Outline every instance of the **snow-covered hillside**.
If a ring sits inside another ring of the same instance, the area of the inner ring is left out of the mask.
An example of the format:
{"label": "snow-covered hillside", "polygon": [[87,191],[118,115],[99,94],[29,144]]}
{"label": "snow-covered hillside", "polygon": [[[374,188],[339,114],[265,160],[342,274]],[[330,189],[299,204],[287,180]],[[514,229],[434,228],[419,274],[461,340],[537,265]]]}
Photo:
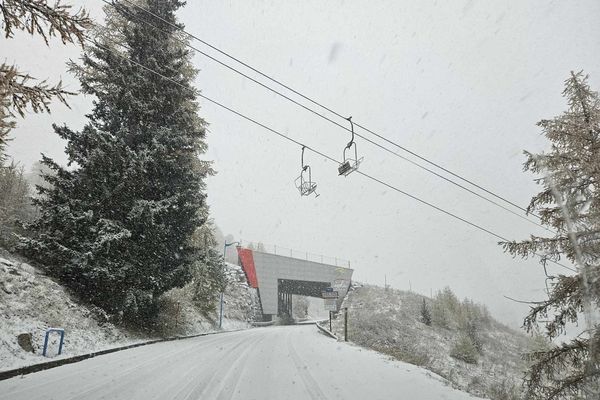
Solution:
{"label": "snow-covered hillside", "polygon": [[[3,253],[0,259],[0,371],[36,363],[47,361],[42,355],[42,347],[46,329],[52,327],[65,329],[65,342],[62,357],[67,357],[158,338],[156,334],[152,335],[132,332],[108,322],[101,310],[82,304],[58,283],[38,269],[7,253]],[[249,327],[249,321],[253,318],[256,299],[255,289],[250,289],[240,277],[243,273],[237,266],[228,264],[227,273],[229,283],[225,295],[225,300],[223,329],[236,329]],[[187,335],[218,330],[218,315],[214,312],[208,315],[200,315],[186,299],[185,288],[169,292],[166,297],[181,302],[178,316],[175,309],[171,314],[168,308],[162,311],[161,320],[163,324],[171,324],[164,330],[163,335]],[[32,336],[33,352],[25,351],[18,343],[17,336],[29,332]],[[51,336],[49,356],[55,356],[58,346],[58,336]]]}
{"label": "snow-covered hillside", "polygon": [[[439,326],[435,320],[429,325],[423,322],[421,310],[424,298],[432,315],[435,301],[414,293],[372,286],[357,285],[349,293],[342,307],[348,307],[348,330],[349,340],[359,345],[373,349],[403,361],[424,367],[447,379],[456,387],[476,395],[496,399],[520,399],[522,375],[526,366],[520,355],[531,350],[535,344],[530,338],[499,323],[486,314],[478,325],[477,334],[481,349],[473,349],[473,360],[455,352],[465,334],[458,322],[449,319],[446,326]],[[333,324],[333,331],[342,339],[344,334],[343,313],[339,313]],[[483,307],[467,302],[470,306],[484,310]],[[446,317],[453,317],[449,312]]]}
{"label": "snow-covered hillside", "polygon": [[[5,256],[0,262],[0,371],[26,365],[46,361],[41,354],[46,329],[50,327],[63,328],[66,332],[62,357],[67,357],[144,340],[145,338],[118,328],[103,320],[101,311],[78,304],[77,299],[71,296],[64,288],[37,269],[26,263]],[[27,352],[18,345],[17,336],[24,333],[32,333],[33,352]],[[53,336],[49,347],[52,355],[56,353],[58,337]]]}

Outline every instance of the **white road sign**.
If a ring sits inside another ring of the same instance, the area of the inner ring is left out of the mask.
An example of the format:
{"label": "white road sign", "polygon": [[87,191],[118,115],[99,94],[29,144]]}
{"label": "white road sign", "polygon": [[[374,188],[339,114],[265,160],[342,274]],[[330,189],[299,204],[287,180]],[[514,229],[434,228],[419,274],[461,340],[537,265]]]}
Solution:
{"label": "white road sign", "polygon": [[330,311],[337,311],[337,299],[333,298],[328,298],[324,299],[324,306],[325,310]]}

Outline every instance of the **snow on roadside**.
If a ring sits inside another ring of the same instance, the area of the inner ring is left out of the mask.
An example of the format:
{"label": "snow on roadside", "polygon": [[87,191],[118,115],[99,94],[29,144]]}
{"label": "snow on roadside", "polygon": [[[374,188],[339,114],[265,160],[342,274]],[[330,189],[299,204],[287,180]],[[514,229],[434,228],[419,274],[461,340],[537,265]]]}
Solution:
{"label": "snow on roadside", "polygon": [[[33,364],[45,362],[57,358],[64,358],[151,340],[159,337],[127,331],[108,322],[101,310],[83,305],[63,287],[38,269],[7,254],[0,261],[0,371],[8,370]],[[233,330],[249,328],[251,320],[256,311],[257,298],[254,289],[248,288],[240,268],[228,263],[227,272],[229,282],[225,295],[223,330]],[[218,331],[218,314],[202,315],[189,304],[183,303],[178,328],[172,335],[190,335]],[[65,329],[65,339],[62,355],[57,355],[59,336],[52,333],[47,358],[42,355],[44,338],[46,330],[51,327]],[[27,352],[18,345],[17,335],[31,332],[34,352]]]}
{"label": "snow on roadside", "polygon": [[[80,304],[60,285],[29,264],[6,258],[0,258],[0,370],[6,370],[50,360],[42,356],[43,343],[46,329],[52,327],[65,329],[65,337],[62,358],[125,345],[146,340],[147,338],[124,331],[109,323],[100,323],[93,310]],[[17,336],[23,333],[31,333],[34,352],[27,352],[20,347],[17,341]],[[49,356],[56,355],[58,348],[58,335],[52,335],[49,344]]]}

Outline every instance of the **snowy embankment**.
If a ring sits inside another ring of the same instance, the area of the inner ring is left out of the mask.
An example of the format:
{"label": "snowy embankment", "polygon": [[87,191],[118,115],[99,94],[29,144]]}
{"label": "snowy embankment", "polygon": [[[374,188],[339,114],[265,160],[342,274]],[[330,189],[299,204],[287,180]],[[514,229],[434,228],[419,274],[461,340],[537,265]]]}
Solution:
{"label": "snowy embankment", "polygon": [[[63,287],[38,269],[5,253],[0,259],[0,371],[48,361],[49,357],[43,357],[42,351],[45,332],[49,327],[65,329],[65,339],[62,355],[56,356],[58,348],[58,335],[51,335],[48,356],[54,358],[65,358],[146,341],[159,338],[158,334],[137,333],[109,323],[101,310],[82,304]],[[237,266],[228,265],[228,277],[229,283],[225,298],[223,329],[230,330],[249,327],[248,320],[252,318],[255,295],[239,277],[241,272]],[[218,316],[214,312],[207,315],[200,315],[186,299],[185,288],[174,294],[180,304],[179,315],[171,314],[166,309],[161,316],[161,322],[173,326],[164,330],[163,336],[190,335],[218,330]],[[19,345],[18,336],[22,334],[31,334],[31,348],[29,352]],[[173,292],[166,296],[174,296]]]}
{"label": "snowy embankment", "polygon": [[0,381],[0,397],[15,400],[77,399],[96,400],[104,399],[119,400],[214,399],[247,400],[251,399],[296,400],[316,399],[357,400],[477,400],[469,394],[449,387],[445,380],[419,367],[390,359],[376,352],[334,341],[322,335],[312,326],[274,326],[178,341],[165,342],[110,354],[83,362],[11,379]]}
{"label": "snowy embankment", "polygon": [[[492,399],[521,399],[521,385],[525,364],[521,357],[523,353],[531,350],[534,344],[530,338],[503,325],[486,314],[476,328],[476,334],[481,345],[479,350],[473,349],[473,358],[467,362],[460,358],[467,358],[456,354],[457,344],[464,338],[464,333],[450,311],[446,311],[447,325],[441,326],[436,324],[437,314],[433,313],[433,321],[428,325],[424,323],[421,313],[424,298],[427,305],[431,308],[435,300],[414,293],[366,285],[353,287],[341,307],[348,307],[348,331],[349,341],[388,355],[396,359],[423,367],[447,379],[454,387],[474,394]],[[341,311],[333,322],[333,331],[342,341],[344,337],[344,321]],[[482,307],[469,302],[472,307]]]}

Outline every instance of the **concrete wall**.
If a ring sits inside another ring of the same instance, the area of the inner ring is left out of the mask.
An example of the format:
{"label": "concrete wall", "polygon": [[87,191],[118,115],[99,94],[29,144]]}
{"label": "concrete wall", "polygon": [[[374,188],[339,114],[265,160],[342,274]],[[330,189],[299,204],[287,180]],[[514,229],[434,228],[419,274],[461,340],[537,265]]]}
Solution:
{"label": "concrete wall", "polygon": [[318,282],[325,282],[332,286],[337,282],[341,281],[345,282],[344,286],[337,289],[341,300],[346,295],[353,271],[352,269],[325,264],[267,253],[253,251],[253,255],[262,307],[264,314],[269,314],[276,315],[278,312],[278,279]]}

